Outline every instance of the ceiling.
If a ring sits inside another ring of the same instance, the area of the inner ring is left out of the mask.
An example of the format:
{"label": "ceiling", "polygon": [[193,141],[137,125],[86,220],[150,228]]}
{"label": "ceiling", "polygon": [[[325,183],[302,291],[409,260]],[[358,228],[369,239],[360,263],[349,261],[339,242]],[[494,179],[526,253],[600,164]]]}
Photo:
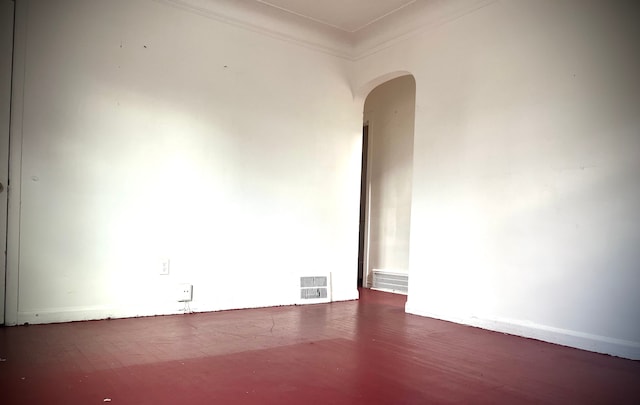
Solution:
{"label": "ceiling", "polygon": [[256,0],[256,1],[302,17],[334,27],[347,32],[355,32],[417,1],[418,0]]}
{"label": "ceiling", "polygon": [[500,0],[154,0],[223,22],[287,41],[295,43],[350,60],[356,60],[385,48],[392,44],[486,6]]}

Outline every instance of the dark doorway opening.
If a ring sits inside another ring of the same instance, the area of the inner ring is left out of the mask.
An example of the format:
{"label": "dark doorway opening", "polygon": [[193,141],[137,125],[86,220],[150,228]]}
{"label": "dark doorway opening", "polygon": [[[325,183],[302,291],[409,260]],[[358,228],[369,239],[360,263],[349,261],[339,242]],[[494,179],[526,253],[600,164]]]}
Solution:
{"label": "dark doorway opening", "polygon": [[365,268],[365,247],[366,229],[367,181],[367,169],[368,147],[368,125],[363,126],[362,151],[361,176],[360,201],[359,230],[358,266],[358,287],[363,287],[364,283]]}

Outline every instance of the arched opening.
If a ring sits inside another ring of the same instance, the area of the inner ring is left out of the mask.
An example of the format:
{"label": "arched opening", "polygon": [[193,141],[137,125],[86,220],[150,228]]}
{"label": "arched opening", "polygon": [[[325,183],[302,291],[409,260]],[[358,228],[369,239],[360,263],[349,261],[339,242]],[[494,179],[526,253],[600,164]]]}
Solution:
{"label": "arched opening", "polygon": [[408,290],[411,205],[416,84],[413,76],[405,74],[379,84],[368,94],[364,103],[363,126],[363,154],[360,219],[360,236],[358,268],[358,279],[359,287],[373,288],[393,292],[406,294]]}

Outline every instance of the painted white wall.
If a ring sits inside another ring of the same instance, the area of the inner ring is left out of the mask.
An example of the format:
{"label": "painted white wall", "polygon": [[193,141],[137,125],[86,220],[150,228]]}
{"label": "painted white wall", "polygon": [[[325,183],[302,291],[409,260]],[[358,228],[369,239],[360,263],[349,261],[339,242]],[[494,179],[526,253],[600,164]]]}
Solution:
{"label": "painted white wall", "polygon": [[409,268],[409,256],[413,146],[413,137],[415,117],[415,81],[412,76],[403,76],[387,82],[375,88],[366,98],[364,110],[364,121],[368,126],[369,157],[368,162],[368,221],[369,233],[368,256],[368,274],[373,269],[381,269],[407,272]]}
{"label": "painted white wall", "polygon": [[[353,64],[303,47],[150,0],[118,1],[20,0],[18,10],[12,115],[11,172],[14,197],[10,200],[7,323],[38,322],[176,312],[172,289],[179,282],[194,283],[194,309],[207,310],[293,303],[297,300],[296,280],[301,270],[333,271],[334,299],[355,299],[361,118],[365,95],[375,85],[402,72],[413,73],[417,83],[411,221],[411,282],[407,311],[640,359],[640,270],[640,210],[640,158],[640,81],[638,6],[632,2],[568,1],[494,1],[402,40],[384,44]],[[171,258],[171,275],[159,276],[161,257]]]}
{"label": "painted white wall", "polygon": [[354,88],[368,89],[371,81],[390,72],[409,71],[416,77],[417,89],[411,222],[411,274],[407,311],[636,359],[640,358],[640,248],[640,180],[640,81],[636,78],[640,68],[640,8],[637,2],[567,1],[498,1],[356,62]]}
{"label": "painted white wall", "polygon": [[[223,23],[161,3],[147,0],[117,1],[28,0],[19,3],[18,29],[26,30],[24,52],[24,80],[18,80],[24,99],[15,109],[21,111],[20,127],[14,133],[21,147],[21,196],[19,247],[19,267],[11,269],[18,290],[16,322],[44,322],[177,312],[183,305],[175,301],[175,285],[184,282],[194,284],[193,310],[211,310],[289,304],[299,301],[298,275],[332,272],[333,300],[357,299],[356,279],[361,123],[361,111],[353,100],[344,60]],[[171,258],[170,276],[160,276],[161,258]]]}

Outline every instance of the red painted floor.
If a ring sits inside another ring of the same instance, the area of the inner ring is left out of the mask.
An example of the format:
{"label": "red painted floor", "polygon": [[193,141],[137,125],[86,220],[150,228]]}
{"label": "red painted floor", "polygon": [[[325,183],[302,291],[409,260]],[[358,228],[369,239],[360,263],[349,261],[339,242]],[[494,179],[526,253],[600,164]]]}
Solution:
{"label": "red painted floor", "polygon": [[0,367],[0,404],[98,404],[109,398],[111,404],[506,404],[640,404],[640,363],[411,315],[403,313],[405,297],[363,289],[360,301],[292,307],[284,307],[146,318],[0,328]]}

